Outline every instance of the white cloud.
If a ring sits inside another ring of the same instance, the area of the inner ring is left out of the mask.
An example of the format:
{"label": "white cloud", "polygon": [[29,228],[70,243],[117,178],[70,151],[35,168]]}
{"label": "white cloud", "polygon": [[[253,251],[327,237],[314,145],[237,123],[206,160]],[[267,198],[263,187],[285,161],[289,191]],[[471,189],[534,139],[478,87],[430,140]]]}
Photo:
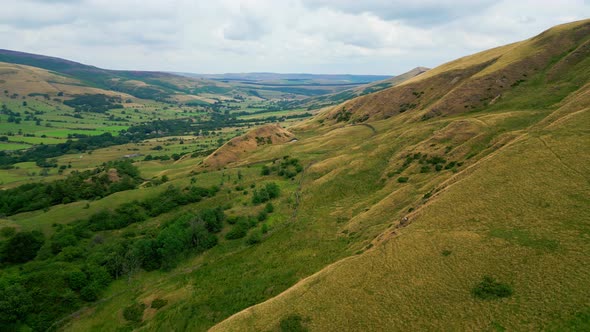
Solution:
{"label": "white cloud", "polygon": [[59,0],[20,0],[3,5],[0,15],[0,45],[4,48],[56,56],[107,68],[205,72],[266,71],[291,72],[396,74],[420,65],[433,66],[460,56],[530,37],[556,24],[590,17],[590,5],[587,0],[491,1],[487,0],[471,1],[463,0],[453,1],[417,0],[410,2],[398,0],[225,0],[215,1],[193,0],[117,0]]}

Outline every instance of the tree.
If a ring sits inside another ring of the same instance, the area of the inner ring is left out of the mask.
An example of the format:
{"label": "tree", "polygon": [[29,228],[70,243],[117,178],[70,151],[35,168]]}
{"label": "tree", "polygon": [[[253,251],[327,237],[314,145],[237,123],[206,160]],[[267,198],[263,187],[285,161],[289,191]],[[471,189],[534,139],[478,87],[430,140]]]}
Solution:
{"label": "tree", "polygon": [[32,298],[23,286],[19,284],[12,284],[5,287],[0,286],[0,323],[14,323],[23,318],[29,312],[33,305]]}
{"label": "tree", "polygon": [[43,234],[37,231],[32,231],[30,232],[21,232],[16,234],[8,240],[2,249],[2,256],[4,261],[12,263],[23,263],[34,259],[45,240]]}

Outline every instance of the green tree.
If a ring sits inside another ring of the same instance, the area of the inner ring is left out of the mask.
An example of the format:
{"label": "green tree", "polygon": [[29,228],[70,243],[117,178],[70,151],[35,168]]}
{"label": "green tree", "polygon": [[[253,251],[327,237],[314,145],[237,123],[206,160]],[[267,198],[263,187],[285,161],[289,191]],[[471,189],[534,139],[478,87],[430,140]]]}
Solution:
{"label": "green tree", "polygon": [[45,240],[43,234],[37,231],[33,231],[29,232],[21,232],[16,234],[8,240],[2,249],[2,256],[4,261],[12,263],[23,263],[28,261],[34,259]]}
{"label": "green tree", "polygon": [[3,287],[0,283],[0,323],[14,323],[24,318],[27,313],[31,310],[33,303],[31,296],[21,284],[11,284]]}

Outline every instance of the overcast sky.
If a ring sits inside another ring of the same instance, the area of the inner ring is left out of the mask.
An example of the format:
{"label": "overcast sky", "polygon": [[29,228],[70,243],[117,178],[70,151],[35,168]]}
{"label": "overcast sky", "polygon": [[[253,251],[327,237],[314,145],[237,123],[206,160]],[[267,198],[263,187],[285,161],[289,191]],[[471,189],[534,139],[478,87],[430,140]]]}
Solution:
{"label": "overcast sky", "polygon": [[455,58],[482,50],[531,37],[554,25],[590,17],[590,0],[512,0],[500,1],[476,0],[221,0],[1,0],[0,23],[0,48],[50,55],[110,69],[177,71],[204,73],[247,72],[387,74],[399,74],[417,66],[433,67]]}

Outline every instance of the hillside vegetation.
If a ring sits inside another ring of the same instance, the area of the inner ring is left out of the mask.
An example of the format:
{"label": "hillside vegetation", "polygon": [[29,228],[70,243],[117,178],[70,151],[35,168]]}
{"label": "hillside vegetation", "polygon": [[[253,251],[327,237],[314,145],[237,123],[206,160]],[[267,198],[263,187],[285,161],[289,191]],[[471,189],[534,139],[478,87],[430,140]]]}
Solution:
{"label": "hillside vegetation", "polygon": [[[529,40],[454,61],[395,88],[370,96],[355,99],[325,114],[327,121],[343,109],[350,110],[350,122],[366,117],[376,129],[389,128],[374,138],[377,156],[381,146],[406,147],[390,163],[408,154],[407,168],[393,171],[410,179],[404,187],[390,190],[388,195],[360,213],[355,214],[339,228],[346,234],[364,232],[378,224],[387,229],[375,237],[365,252],[330,265],[274,298],[231,317],[215,327],[214,331],[254,331],[280,329],[291,324],[312,330],[579,330],[588,327],[590,314],[590,270],[583,263],[590,252],[589,239],[590,202],[588,169],[590,140],[587,125],[590,121],[590,20],[557,27]],[[417,167],[415,160],[423,160],[417,153],[441,154],[444,159],[465,162],[453,173],[433,179]],[[408,142],[419,127],[425,132],[430,124],[440,126],[418,144]],[[399,105],[412,102],[416,105],[400,116]],[[506,291],[499,292],[497,286],[477,286],[490,280],[503,286]],[[420,199],[407,199],[415,190],[424,194]]]}
{"label": "hillside vegetation", "polygon": [[[590,268],[585,263],[590,252],[590,152],[590,69],[590,20],[558,26],[531,39],[462,58],[425,72],[398,85],[326,108],[314,117],[286,128],[275,124],[251,129],[209,152],[182,155],[176,160],[163,162],[147,158],[133,159],[131,187],[106,191],[93,200],[80,196],[48,202],[43,210],[10,205],[3,209],[15,213],[0,219],[2,249],[0,257],[0,308],[17,308],[0,317],[0,328],[81,331],[163,330],[220,331],[521,330],[585,330],[590,323]],[[55,156],[55,163],[88,170],[94,165],[98,179],[113,166],[99,163],[120,158],[119,148],[158,152],[188,138],[184,131],[171,137],[143,137],[140,141],[99,148],[79,159],[77,153]],[[235,132],[209,124],[227,138]],[[201,123],[185,122],[191,130]],[[220,113],[211,112],[212,119],[220,119]],[[232,119],[230,109],[222,119]]]}

